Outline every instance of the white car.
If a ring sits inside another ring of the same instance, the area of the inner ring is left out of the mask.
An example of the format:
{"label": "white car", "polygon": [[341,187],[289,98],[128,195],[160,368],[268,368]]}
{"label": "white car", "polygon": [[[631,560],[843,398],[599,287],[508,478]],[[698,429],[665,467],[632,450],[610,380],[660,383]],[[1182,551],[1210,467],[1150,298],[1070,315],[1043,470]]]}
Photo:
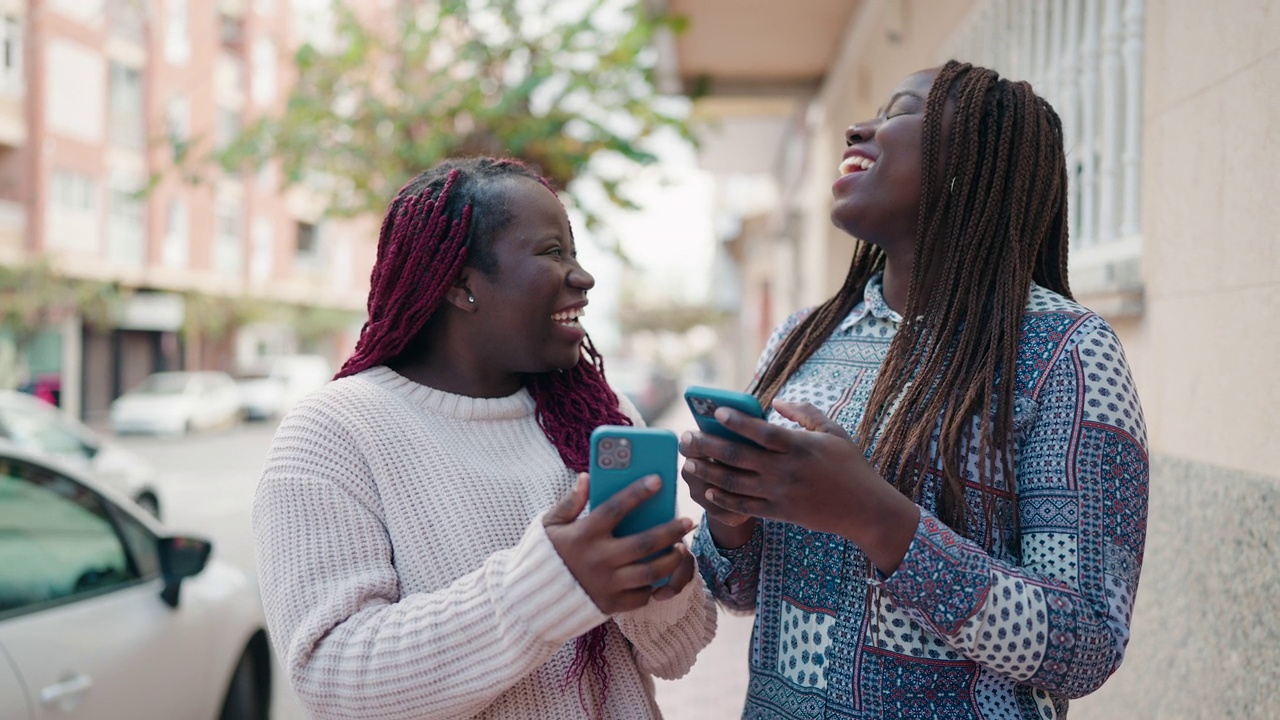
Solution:
{"label": "white car", "polygon": [[44,456],[0,443],[0,658],[0,718],[7,720],[50,720],[54,718],[160,720],[265,719],[270,706],[271,664],[265,621],[256,588],[241,571],[210,557],[211,543],[197,538],[176,536],[124,498],[68,466],[51,462]]}
{"label": "white car", "polygon": [[0,437],[20,447],[47,454],[86,470],[103,483],[126,495],[156,517],[160,517],[161,507],[154,468],[142,457],[90,429],[63,411],[31,395],[14,391],[0,390]]}
{"label": "white car", "polygon": [[149,434],[180,435],[199,430],[233,426],[241,417],[241,404],[239,391],[233,379],[225,373],[217,371],[157,372],[149,376],[138,386],[116,399],[110,407],[110,424],[112,431],[118,434],[144,433]]}

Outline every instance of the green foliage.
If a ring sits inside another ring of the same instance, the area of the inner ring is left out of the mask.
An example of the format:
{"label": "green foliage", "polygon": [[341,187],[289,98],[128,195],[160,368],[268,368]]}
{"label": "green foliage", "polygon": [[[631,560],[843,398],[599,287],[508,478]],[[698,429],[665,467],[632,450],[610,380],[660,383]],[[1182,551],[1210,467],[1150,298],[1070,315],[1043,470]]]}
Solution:
{"label": "green foliage", "polygon": [[[533,165],[573,197],[572,180],[593,182],[615,206],[635,208],[625,191],[627,179],[656,158],[645,147],[654,134],[668,128],[692,142],[692,134],[676,101],[659,97],[654,86],[654,36],[661,28],[680,30],[680,19],[654,16],[641,0],[401,0],[388,27],[367,25],[349,5],[336,5],[336,42],[325,48],[305,44],[295,55],[297,78],[283,115],[257,120],[216,157],[227,170],[239,170],[277,159],[288,184],[305,183],[325,195],[330,215],[347,216],[371,212],[379,216],[394,193],[414,175],[447,157],[483,154],[517,157]],[[190,160],[191,147],[174,147],[179,166]],[[598,220],[589,208],[582,208],[590,224]],[[577,5],[580,11],[569,17],[565,9]]]}
{"label": "green foliage", "polygon": [[19,349],[24,348],[44,327],[78,313],[89,327],[106,327],[110,325],[124,293],[116,284],[104,282],[69,278],[59,275],[46,260],[0,267],[0,327],[9,331]]}

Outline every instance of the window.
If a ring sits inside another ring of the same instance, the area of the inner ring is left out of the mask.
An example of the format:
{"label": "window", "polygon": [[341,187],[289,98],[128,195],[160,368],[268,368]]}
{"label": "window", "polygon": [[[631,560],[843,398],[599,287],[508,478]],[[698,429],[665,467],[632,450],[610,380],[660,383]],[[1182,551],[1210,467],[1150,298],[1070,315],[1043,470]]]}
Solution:
{"label": "window", "polygon": [[165,57],[168,62],[176,64],[184,64],[190,59],[191,49],[189,27],[188,0],[165,0],[165,24],[164,47]]}
{"label": "window", "polygon": [[0,18],[0,91],[16,94],[21,92],[24,86],[23,57],[23,33],[21,24],[17,19],[11,16],[6,15]]}
{"label": "window", "polygon": [[49,129],[59,134],[90,144],[102,143],[105,135],[108,69],[101,53],[85,45],[54,36],[48,39],[45,44],[47,67],[44,80],[46,101],[44,109]]}
{"label": "window", "polygon": [[68,170],[56,169],[51,173],[48,203],[45,208],[46,218],[46,247],[50,250],[80,253],[95,257],[101,252],[103,231],[100,210],[99,189],[94,177]]}
{"label": "window", "polygon": [[219,107],[216,111],[216,128],[215,145],[218,150],[226,149],[240,134],[241,128],[240,111],[225,107]]}
{"label": "window", "polygon": [[315,259],[318,255],[318,244],[317,229],[314,224],[302,222],[296,222],[296,255],[299,260]]}
{"label": "window", "polygon": [[96,212],[97,202],[97,186],[93,179],[86,175],[69,171],[54,170],[51,177],[51,204],[58,210],[71,213],[90,214]]}
{"label": "window", "polygon": [[186,97],[173,97],[166,104],[165,112],[166,122],[166,131],[171,142],[177,145],[189,142],[191,133],[190,126],[191,106],[190,99]]}
{"label": "window", "polygon": [[113,146],[129,150],[144,151],[146,142],[143,80],[140,70],[112,61],[110,65],[110,113],[111,139]]}
{"label": "window", "polygon": [[142,184],[137,178],[128,173],[113,172],[110,179],[107,237],[108,254],[112,261],[123,265],[140,266],[145,263],[146,237],[146,203],[138,194]]}
{"label": "window", "polygon": [[97,26],[102,22],[104,13],[104,0],[53,0],[52,5],[53,9],[62,15],[91,26]]}
{"label": "window", "polygon": [[33,449],[50,455],[84,460],[91,457],[93,450],[84,440],[60,421],[57,412],[40,407],[23,407],[27,403],[18,404],[0,400],[0,436],[4,437],[21,447]]}
{"label": "window", "polygon": [[277,70],[278,58],[275,44],[270,38],[260,37],[254,42],[252,57],[252,95],[255,103],[260,106],[268,106],[274,101],[277,93]]}
{"label": "window", "polygon": [[146,24],[142,4],[139,0],[108,0],[107,12],[110,31],[115,36],[139,44],[146,44]]}
{"label": "window", "polygon": [[244,218],[239,204],[234,202],[221,201],[216,204],[215,222],[214,269],[219,273],[239,278],[243,276],[244,264]]}
{"label": "window", "polygon": [[0,461],[0,569],[0,614],[102,592],[130,584],[142,577],[115,529],[105,502],[97,495],[74,481],[37,466],[6,459]]}
{"label": "window", "polygon": [[265,217],[256,217],[253,222],[252,235],[252,247],[250,263],[250,277],[255,282],[264,282],[270,279],[273,268],[274,240],[273,228],[269,219]]}
{"label": "window", "polygon": [[1069,177],[1069,204],[1074,268],[1082,250],[1084,258],[1135,255],[1140,248],[1140,185],[1143,13],[1142,0],[1056,0],[983,0],[946,53],[990,67],[1012,78],[1028,80],[1053,106],[1063,120]]}
{"label": "window", "polygon": [[187,268],[189,261],[189,227],[187,203],[183,198],[175,198],[170,200],[166,209],[166,227],[162,250],[162,262],[165,267],[175,269]]}

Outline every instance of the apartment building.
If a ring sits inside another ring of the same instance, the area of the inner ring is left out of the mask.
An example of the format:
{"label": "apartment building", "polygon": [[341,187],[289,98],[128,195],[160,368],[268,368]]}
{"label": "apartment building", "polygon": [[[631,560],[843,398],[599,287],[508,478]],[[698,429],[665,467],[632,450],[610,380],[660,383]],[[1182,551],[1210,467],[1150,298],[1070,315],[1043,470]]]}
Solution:
{"label": "apartment building", "polygon": [[[44,257],[61,276],[117,284],[121,301],[109,320],[89,323],[72,312],[51,319],[50,327],[22,359],[30,373],[60,377],[63,405],[94,421],[113,398],[154,370],[185,368],[242,369],[259,357],[298,350],[299,337],[287,324],[227,325],[228,307],[252,301],[361,312],[376,244],[376,223],[326,220],[317,195],[304,185],[285,191],[275,163],[231,174],[203,166],[198,180],[173,167],[174,146],[188,146],[194,156],[225,144],[258,115],[282,110],[292,78],[292,53],[303,41],[326,42],[333,23],[324,3],[293,0],[0,0],[0,263],[20,265]],[[311,348],[338,358],[350,345],[354,328],[339,328]],[[195,314],[212,312],[222,326],[194,333]]]}
{"label": "apartment building", "polygon": [[1092,718],[1270,717],[1280,700],[1280,618],[1273,593],[1280,580],[1280,548],[1273,532],[1280,518],[1280,371],[1280,255],[1273,249],[1280,175],[1274,169],[1280,137],[1280,5],[1273,0],[1202,3],[1173,0],[747,0],[665,0],[667,8],[688,15],[689,31],[671,40],[663,56],[669,81],[699,94],[699,113],[712,122],[701,151],[702,165],[718,176],[717,237],[730,279],[715,281],[740,293],[727,304],[743,310],[726,328],[721,363],[726,384],[745,385],[768,330],[792,311],[831,296],[846,273],[853,242],[829,224],[830,193],[849,123],[871,117],[903,76],[954,57],[994,67],[1010,78],[1030,80],[1063,116],[1071,178],[1072,285],[1078,299],[1110,320],[1124,343],[1146,414],[1152,464],[1150,520],[1145,564],[1126,663],[1101,691],[1072,705],[1072,713]]}

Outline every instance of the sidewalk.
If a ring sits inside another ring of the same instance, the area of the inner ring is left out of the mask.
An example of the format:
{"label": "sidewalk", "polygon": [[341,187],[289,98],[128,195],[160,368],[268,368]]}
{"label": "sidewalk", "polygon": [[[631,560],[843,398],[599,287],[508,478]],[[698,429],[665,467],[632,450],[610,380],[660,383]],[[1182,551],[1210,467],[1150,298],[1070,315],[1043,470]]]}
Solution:
{"label": "sidewalk", "polygon": [[[715,639],[700,653],[697,663],[685,677],[675,681],[655,680],[657,701],[666,720],[728,720],[740,718],[748,682],[747,657],[753,618],[728,615],[721,607],[718,614],[718,629]],[[669,429],[679,434],[695,427],[692,417],[682,398],[678,397],[653,426]],[[678,493],[678,512],[699,522],[703,510],[689,498],[687,486],[681,481]]]}

